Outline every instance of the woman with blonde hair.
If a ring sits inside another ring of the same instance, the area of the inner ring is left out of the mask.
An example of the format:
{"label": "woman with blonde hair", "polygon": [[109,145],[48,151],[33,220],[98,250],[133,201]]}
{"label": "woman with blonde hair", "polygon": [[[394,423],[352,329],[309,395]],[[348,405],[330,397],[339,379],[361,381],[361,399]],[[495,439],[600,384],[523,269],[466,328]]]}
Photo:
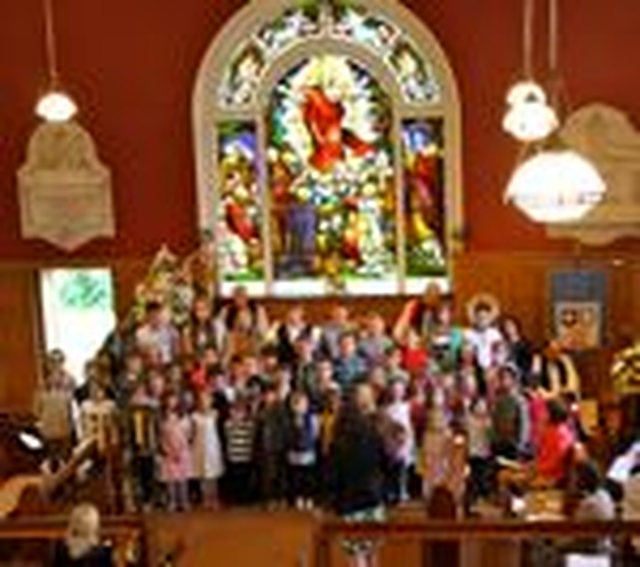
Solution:
{"label": "woman with blonde hair", "polygon": [[57,546],[52,564],[53,567],[111,567],[113,563],[111,548],[101,544],[100,529],[100,513],[94,505],[89,503],[82,503],[73,508],[70,515],[64,542]]}

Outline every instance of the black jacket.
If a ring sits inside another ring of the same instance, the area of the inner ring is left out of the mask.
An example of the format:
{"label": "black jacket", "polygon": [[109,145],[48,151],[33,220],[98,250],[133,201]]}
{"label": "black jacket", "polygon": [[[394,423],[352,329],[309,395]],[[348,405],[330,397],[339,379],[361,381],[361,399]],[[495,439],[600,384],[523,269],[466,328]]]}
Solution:
{"label": "black jacket", "polygon": [[335,426],[334,439],[329,452],[329,492],[332,498],[332,507],[340,516],[377,507],[384,503],[384,492],[385,476],[389,466],[384,439],[375,417],[363,415],[355,411],[348,411],[339,416]]}
{"label": "black jacket", "polygon": [[51,567],[113,567],[114,563],[113,561],[111,548],[106,546],[98,546],[93,548],[81,558],[76,559],[70,558],[66,545],[61,543],[56,546],[53,559],[51,563]]}

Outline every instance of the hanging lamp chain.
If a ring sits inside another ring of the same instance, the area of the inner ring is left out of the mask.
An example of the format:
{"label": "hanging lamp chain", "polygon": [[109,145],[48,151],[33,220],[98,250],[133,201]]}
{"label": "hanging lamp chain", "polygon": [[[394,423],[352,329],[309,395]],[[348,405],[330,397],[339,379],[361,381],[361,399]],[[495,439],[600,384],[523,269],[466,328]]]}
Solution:
{"label": "hanging lamp chain", "polygon": [[523,21],[523,72],[526,79],[533,79],[533,38],[535,18],[534,4],[536,0],[524,0]]}
{"label": "hanging lamp chain", "polygon": [[59,81],[59,77],[57,51],[53,9],[53,0],[43,0],[43,6],[45,29],[46,52],[49,77],[52,86],[56,86]]}
{"label": "hanging lamp chain", "polygon": [[558,48],[559,21],[558,6],[557,0],[548,0],[549,18],[548,27],[549,25],[549,31],[548,59],[549,71],[553,74],[557,74],[559,69]]}
{"label": "hanging lamp chain", "polygon": [[563,112],[563,99],[562,101],[563,80],[559,62],[559,36],[560,32],[559,25],[559,9],[558,0],[548,0],[548,64],[550,100],[551,105],[555,110],[559,117]]}

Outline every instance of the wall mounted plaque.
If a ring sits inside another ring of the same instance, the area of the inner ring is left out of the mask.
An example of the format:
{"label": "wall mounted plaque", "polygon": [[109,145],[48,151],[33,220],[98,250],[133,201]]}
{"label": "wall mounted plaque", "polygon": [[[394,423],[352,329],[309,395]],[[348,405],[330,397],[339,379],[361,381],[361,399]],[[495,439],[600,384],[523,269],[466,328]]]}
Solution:
{"label": "wall mounted plaque", "polygon": [[564,140],[591,160],[601,173],[607,185],[607,191],[602,201],[582,219],[574,223],[566,223],[546,226],[548,234],[553,237],[566,237],[575,239],[584,244],[597,246],[606,245],[618,239],[626,237],[640,237],[640,132],[625,113],[614,107],[600,103],[593,103],[578,109],[569,116],[561,132]]}
{"label": "wall mounted plaque", "polygon": [[75,121],[62,123],[41,123],[32,135],[28,145],[26,162],[18,171],[18,191],[22,238],[41,238],[66,251],[74,250],[96,237],[114,237],[115,225],[112,198],[110,170],[99,161],[94,142],[88,131]]}

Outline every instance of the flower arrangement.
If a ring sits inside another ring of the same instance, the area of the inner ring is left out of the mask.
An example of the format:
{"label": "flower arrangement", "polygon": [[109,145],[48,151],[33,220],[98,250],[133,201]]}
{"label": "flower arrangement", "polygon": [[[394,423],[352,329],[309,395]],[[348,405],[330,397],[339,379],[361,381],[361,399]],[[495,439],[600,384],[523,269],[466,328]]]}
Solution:
{"label": "flower arrangement", "polygon": [[611,376],[613,380],[615,391],[622,396],[636,394],[640,393],[640,340],[635,344],[616,353],[611,369]]}

